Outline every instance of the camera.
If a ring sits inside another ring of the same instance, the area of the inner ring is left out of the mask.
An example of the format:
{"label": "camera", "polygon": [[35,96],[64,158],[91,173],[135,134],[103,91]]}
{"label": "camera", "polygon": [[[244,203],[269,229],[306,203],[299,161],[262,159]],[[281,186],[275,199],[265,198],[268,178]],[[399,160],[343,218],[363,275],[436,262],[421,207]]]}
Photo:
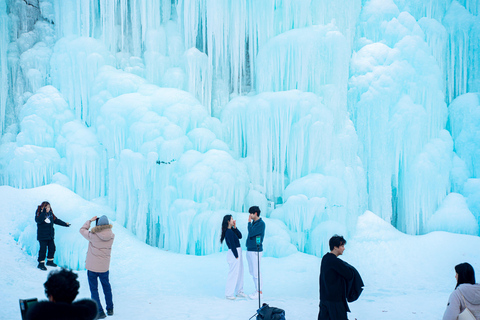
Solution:
{"label": "camera", "polygon": [[26,315],[29,308],[33,306],[34,304],[38,302],[38,299],[36,298],[31,298],[29,299],[19,299],[20,308],[22,319],[22,320],[26,319]]}

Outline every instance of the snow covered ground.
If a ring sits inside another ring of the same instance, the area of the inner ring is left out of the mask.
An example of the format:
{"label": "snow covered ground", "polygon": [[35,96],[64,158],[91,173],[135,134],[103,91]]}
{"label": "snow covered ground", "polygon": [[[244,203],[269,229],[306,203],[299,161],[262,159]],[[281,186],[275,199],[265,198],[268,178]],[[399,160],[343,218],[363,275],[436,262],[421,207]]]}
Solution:
{"label": "snow covered ground", "polygon": [[[359,270],[366,285],[365,290],[358,301],[350,304],[352,312],[348,319],[382,320],[441,319],[449,295],[455,286],[454,265],[463,262],[470,262],[478,272],[480,265],[480,237],[439,232],[435,232],[421,236],[413,236],[402,234],[369,211],[359,218],[353,238],[348,240],[343,258]],[[224,297],[224,288],[227,272],[226,253],[222,252],[204,256],[195,256],[173,253],[146,245],[124,228],[114,222],[115,239],[110,270],[115,306],[115,319],[247,319],[255,313],[259,301],[245,300],[227,301]],[[114,214],[103,204],[84,200],[65,188],[54,184],[38,188],[21,190],[5,186],[0,187],[0,220],[0,251],[2,255],[0,262],[0,301],[1,319],[20,319],[18,299],[35,297],[45,299],[43,287],[48,272],[36,270],[36,229],[33,218],[36,207],[42,200],[49,200],[56,215],[65,221],[72,223],[71,229],[56,226],[57,264],[73,266],[77,255],[84,256],[87,244],[78,231],[85,220],[100,213]],[[316,319],[318,310],[318,281],[320,258],[302,253],[298,253],[282,258],[264,258],[262,268],[264,280],[264,302],[285,309],[287,319]],[[86,275],[82,260],[77,262],[82,270],[78,271],[81,286],[78,298],[90,297]],[[254,287],[247,268],[245,269],[245,291],[250,294]]]}

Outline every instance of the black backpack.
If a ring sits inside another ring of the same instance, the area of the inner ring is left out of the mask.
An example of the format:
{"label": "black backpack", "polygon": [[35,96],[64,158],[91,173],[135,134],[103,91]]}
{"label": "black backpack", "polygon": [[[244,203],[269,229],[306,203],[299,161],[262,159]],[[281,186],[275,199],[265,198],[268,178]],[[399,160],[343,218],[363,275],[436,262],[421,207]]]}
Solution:
{"label": "black backpack", "polygon": [[279,308],[274,307],[270,307],[268,304],[264,303],[261,308],[257,311],[257,320],[285,320],[285,311]]}

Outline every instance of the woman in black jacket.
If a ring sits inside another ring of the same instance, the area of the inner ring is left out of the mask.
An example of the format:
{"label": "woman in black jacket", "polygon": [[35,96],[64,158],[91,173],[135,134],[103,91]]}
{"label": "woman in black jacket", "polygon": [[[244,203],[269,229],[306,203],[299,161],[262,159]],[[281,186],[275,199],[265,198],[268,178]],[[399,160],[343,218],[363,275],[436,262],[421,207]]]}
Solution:
{"label": "woman in black jacket", "polygon": [[231,215],[225,215],[222,224],[222,230],[220,242],[225,241],[229,249],[227,253],[227,261],[229,265],[229,270],[225,292],[226,298],[232,300],[233,300],[237,297],[243,297],[247,296],[243,292],[243,267],[242,252],[239,240],[242,236],[241,232],[236,227],[236,222]]}
{"label": "woman in black jacket", "polygon": [[63,221],[56,217],[51,209],[49,202],[45,201],[40,205],[38,207],[35,216],[35,220],[37,224],[37,240],[39,241],[40,247],[38,257],[38,264],[37,268],[46,271],[45,262],[46,253],[48,247],[48,254],[47,261],[46,265],[54,267],[58,266],[53,262],[54,258],[54,254],[56,249],[54,241],[54,224],[57,224],[61,226],[68,227],[71,225]]}

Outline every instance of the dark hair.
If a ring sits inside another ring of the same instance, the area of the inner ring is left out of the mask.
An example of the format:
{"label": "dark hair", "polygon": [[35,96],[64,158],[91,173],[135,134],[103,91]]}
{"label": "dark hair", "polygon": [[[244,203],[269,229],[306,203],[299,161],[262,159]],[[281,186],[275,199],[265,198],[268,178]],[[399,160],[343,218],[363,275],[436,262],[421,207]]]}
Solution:
{"label": "dark hair", "polygon": [[225,238],[225,234],[227,229],[228,229],[228,224],[230,220],[232,217],[232,215],[225,215],[222,222],[222,228],[220,242],[222,243]]}
{"label": "dark hair", "polygon": [[47,297],[52,297],[55,302],[60,302],[71,303],[75,298],[79,292],[80,285],[77,279],[79,276],[72,271],[67,269],[62,268],[61,270],[55,270],[50,272],[45,283],[44,282],[45,293]]}
{"label": "dark hair", "polygon": [[256,213],[259,218],[261,212],[259,207],[257,206],[253,206],[249,208],[249,213],[252,214]]}
{"label": "dark hair", "polygon": [[455,288],[464,283],[475,284],[475,275],[473,267],[468,263],[462,263],[455,266],[455,270],[458,275],[457,280],[457,284]]}
{"label": "dark hair", "polygon": [[37,207],[36,216],[38,216],[41,212],[42,210],[46,208],[47,204],[48,205],[50,206],[50,211],[53,216],[53,211],[50,204],[48,201],[45,201],[43,202]]}
{"label": "dark hair", "polygon": [[336,234],[330,238],[329,242],[329,246],[331,251],[335,248],[333,247],[340,247],[341,245],[345,245],[347,241],[342,237],[344,236],[336,235]]}

